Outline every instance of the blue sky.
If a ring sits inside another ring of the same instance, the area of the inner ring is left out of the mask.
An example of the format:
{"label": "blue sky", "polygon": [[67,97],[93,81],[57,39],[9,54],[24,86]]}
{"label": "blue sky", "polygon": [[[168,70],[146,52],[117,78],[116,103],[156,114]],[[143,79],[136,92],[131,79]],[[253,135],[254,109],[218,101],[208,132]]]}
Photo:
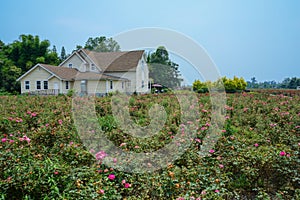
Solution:
{"label": "blue sky", "polygon": [[[0,33],[0,40],[6,43],[10,43],[17,39],[20,34],[27,34],[38,35],[42,39],[47,39],[60,50],[63,45],[69,53],[78,45],[83,45],[89,37],[104,36],[109,37],[128,30],[146,27],[156,27],[174,30],[186,35],[194,40],[204,48],[217,66],[222,76],[234,77],[234,75],[241,76],[248,80],[254,75],[258,81],[271,80],[281,81],[287,77],[300,77],[300,1],[296,0],[214,0],[210,1],[196,0],[189,0],[181,1],[177,0],[167,1],[158,0],[144,1],[136,0],[120,1],[112,0],[108,1],[94,0],[79,1],[75,0],[71,1],[55,0],[48,1],[34,0],[21,1],[17,0],[0,1],[0,22],[1,26]],[[190,73],[185,63],[181,62],[180,70],[186,74]]]}

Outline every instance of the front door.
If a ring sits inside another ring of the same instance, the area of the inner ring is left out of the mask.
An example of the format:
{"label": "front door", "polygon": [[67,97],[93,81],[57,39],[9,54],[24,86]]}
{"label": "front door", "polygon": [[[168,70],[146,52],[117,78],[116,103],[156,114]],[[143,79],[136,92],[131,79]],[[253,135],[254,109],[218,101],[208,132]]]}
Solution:
{"label": "front door", "polygon": [[54,93],[56,96],[59,92],[59,86],[58,82],[54,82],[53,85]]}

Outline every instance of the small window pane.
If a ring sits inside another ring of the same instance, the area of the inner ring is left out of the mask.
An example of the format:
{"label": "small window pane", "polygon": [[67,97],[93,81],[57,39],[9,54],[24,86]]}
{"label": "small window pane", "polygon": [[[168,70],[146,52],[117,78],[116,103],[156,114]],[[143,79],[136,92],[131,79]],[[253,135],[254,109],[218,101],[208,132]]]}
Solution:
{"label": "small window pane", "polygon": [[72,68],[73,67],[72,63],[70,63],[68,64],[69,68]]}
{"label": "small window pane", "polygon": [[29,81],[25,81],[25,89],[28,90],[30,89],[30,82]]}
{"label": "small window pane", "polygon": [[69,89],[69,81],[66,81],[66,89]]}
{"label": "small window pane", "polygon": [[36,89],[40,90],[41,88],[41,81],[36,81]]}
{"label": "small window pane", "polygon": [[47,90],[48,88],[48,81],[44,81],[44,89]]}

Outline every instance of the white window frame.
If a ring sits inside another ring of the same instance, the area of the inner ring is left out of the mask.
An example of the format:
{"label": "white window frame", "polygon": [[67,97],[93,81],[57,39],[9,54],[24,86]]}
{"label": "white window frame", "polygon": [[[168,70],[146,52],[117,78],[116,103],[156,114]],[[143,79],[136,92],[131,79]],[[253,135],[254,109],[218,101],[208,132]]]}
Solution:
{"label": "white window frame", "polygon": [[91,63],[90,67],[91,71],[95,71],[96,69],[96,67],[94,63]]}
{"label": "white window frame", "polygon": [[[44,80],[42,81],[43,83],[43,87],[42,87],[44,90],[48,90],[49,88],[49,84],[48,80]],[[47,82],[47,89],[45,87],[45,82]]]}
{"label": "white window frame", "polygon": [[[29,80],[25,80],[24,82],[24,86],[25,90],[30,90],[30,81]],[[25,83],[28,82],[28,85]],[[28,89],[25,87],[28,86]]]}
{"label": "white window frame", "polygon": [[[40,90],[42,89],[42,81],[40,80],[36,80],[36,90]],[[38,82],[40,82],[40,88],[38,89]]]}

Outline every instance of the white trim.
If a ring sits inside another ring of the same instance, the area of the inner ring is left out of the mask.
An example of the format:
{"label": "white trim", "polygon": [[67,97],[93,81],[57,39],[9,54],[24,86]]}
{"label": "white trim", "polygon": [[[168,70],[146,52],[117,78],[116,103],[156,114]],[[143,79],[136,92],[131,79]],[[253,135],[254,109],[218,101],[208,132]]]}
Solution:
{"label": "white trim", "polygon": [[72,56],[70,56],[57,66],[61,67],[63,64],[64,64],[71,58],[75,55],[77,55],[85,64],[86,62],[78,53],[78,51],[74,51],[71,55]]}
{"label": "white trim", "polygon": [[22,79],[35,69],[38,67],[41,67],[42,68],[53,76],[55,76],[61,80],[61,78],[52,72],[47,69],[41,64],[37,64],[29,70],[15,81],[20,81]]}
{"label": "white trim", "polygon": [[[42,88],[44,89],[42,90],[48,90],[49,88],[49,81],[48,80],[42,80],[43,85],[42,83],[43,86]],[[44,85],[45,81],[47,82],[47,89],[45,89],[45,83]]]}
{"label": "white trim", "polygon": [[93,59],[92,60],[90,56],[89,58],[89,56],[84,50],[86,49],[83,48],[78,51],[80,51],[84,53],[91,62],[91,64],[94,64],[99,71],[102,72],[103,70],[96,64],[95,63]]}
{"label": "white trim", "polygon": [[[31,80],[24,80],[24,90],[28,90],[30,90],[30,81]],[[27,89],[26,88],[26,82],[28,81],[29,83],[28,87],[29,85],[29,88]]]}
{"label": "white trim", "polygon": [[[42,90],[42,80],[38,80],[35,80],[35,89],[38,90]],[[40,83],[40,89],[37,88],[38,84],[36,83],[39,81]]]}

